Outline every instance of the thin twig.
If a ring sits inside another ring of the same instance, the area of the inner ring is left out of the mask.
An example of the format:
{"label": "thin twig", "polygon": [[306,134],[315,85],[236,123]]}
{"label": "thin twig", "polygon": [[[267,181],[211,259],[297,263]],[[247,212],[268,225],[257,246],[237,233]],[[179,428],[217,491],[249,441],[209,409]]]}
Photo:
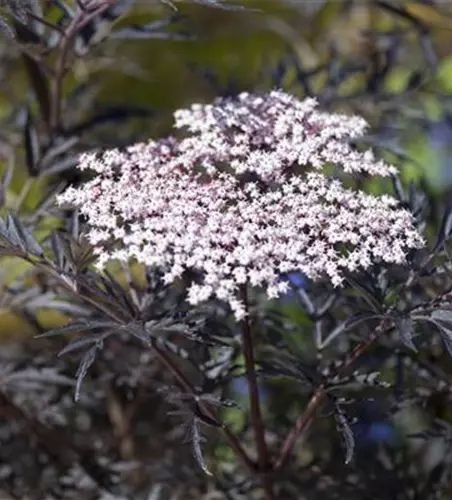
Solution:
{"label": "thin twig", "polygon": [[58,32],[62,35],[64,35],[64,33],[63,29],[59,26],[55,24],[50,22],[43,18],[34,14],[33,12],[29,11],[28,10],[27,14],[30,18],[37,22],[42,24],[50,29]]}
{"label": "thin twig", "polygon": [[62,92],[62,87],[66,69],[67,59],[69,54],[70,44],[73,38],[76,33],[99,15],[109,8],[117,0],[106,0],[100,6],[92,11],[82,10],[74,17],[65,31],[61,39],[60,52],[56,63],[55,74],[52,89],[51,127],[53,131],[60,126],[61,118]]}

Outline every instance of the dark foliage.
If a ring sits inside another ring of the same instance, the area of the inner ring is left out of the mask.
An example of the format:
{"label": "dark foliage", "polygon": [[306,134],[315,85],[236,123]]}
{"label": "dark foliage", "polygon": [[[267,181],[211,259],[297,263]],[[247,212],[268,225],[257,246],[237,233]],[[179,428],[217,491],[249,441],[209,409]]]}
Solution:
{"label": "dark foliage", "polygon": [[[19,266],[12,277],[1,271],[0,305],[22,319],[27,335],[14,328],[14,338],[0,344],[0,499],[150,499],[339,499],[343,500],[446,499],[452,494],[451,365],[452,343],[452,267],[451,262],[452,206],[446,195],[435,193],[422,178],[408,184],[395,177],[389,189],[414,215],[428,238],[428,247],[411,255],[407,267],[376,266],[371,271],[350,277],[342,290],[324,284],[298,283],[291,294],[270,303],[255,290],[250,298],[252,350],[256,359],[257,391],[242,353],[241,331],[221,304],[209,303],[195,309],[185,303],[184,284],[165,288],[157,271],[135,264],[114,265],[101,275],[93,266],[95,257],[83,234],[83,221],[79,214],[55,208],[55,195],[82,178],[73,170],[80,152],[92,147],[120,146],[147,134],[130,122],[146,123],[164,113],[146,106],[98,102],[95,79],[64,86],[76,60],[100,57],[94,52],[114,40],[168,39],[182,43],[197,38],[190,28],[190,16],[200,8],[216,7],[227,15],[251,15],[255,6],[210,0],[161,3],[158,12],[163,18],[113,25],[134,3],[127,0],[32,1],[4,0],[0,24],[15,54],[2,56],[5,75],[13,59],[19,59],[27,79],[27,95],[12,104],[9,115],[1,121],[0,154],[4,162],[0,184],[0,255],[5,268]],[[404,137],[428,127],[429,116],[413,112],[424,94],[434,95],[441,106],[450,103],[450,96],[436,85],[433,76],[439,64],[431,26],[399,2],[369,1],[376,10],[401,21],[397,29],[366,32],[366,57],[343,57],[332,44],[327,59],[317,67],[305,67],[290,47],[275,65],[269,61],[256,78],[255,89],[283,86],[288,70],[296,76],[290,89],[302,95],[316,94],[325,108],[345,107],[366,114],[375,126],[367,141],[398,164],[415,163],[402,146]],[[398,93],[387,91],[387,77],[415,44],[419,61]],[[218,96],[243,90],[233,74],[226,83],[215,72],[187,61],[189,70],[202,75]],[[25,190],[9,201],[21,165],[27,182],[43,181],[42,193],[31,208],[24,209]],[[246,393],[251,386],[251,400],[260,394],[265,428],[265,445],[255,441],[256,415]],[[44,325],[43,312],[59,313],[59,325]],[[351,92],[342,90],[351,76],[360,83]],[[442,4],[432,1],[430,6],[443,16]],[[367,179],[356,178],[357,185],[365,187]],[[342,8],[354,8],[354,2],[344,2]],[[108,141],[98,129],[108,129]]]}

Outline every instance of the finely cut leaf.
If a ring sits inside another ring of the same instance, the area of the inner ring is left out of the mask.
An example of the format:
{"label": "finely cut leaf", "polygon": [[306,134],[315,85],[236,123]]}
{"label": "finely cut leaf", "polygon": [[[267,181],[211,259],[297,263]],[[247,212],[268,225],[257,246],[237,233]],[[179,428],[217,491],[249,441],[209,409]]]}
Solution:
{"label": "finely cut leaf", "polygon": [[161,337],[153,338],[152,340],[157,346],[166,350],[174,354],[182,359],[188,359],[189,355],[187,351],[181,347]]}
{"label": "finely cut leaf", "polygon": [[400,339],[405,346],[414,351],[417,352],[417,349],[413,341],[413,326],[411,318],[407,317],[397,319],[397,326]]}
{"label": "finely cut leaf", "polygon": [[12,244],[16,246],[20,247],[21,250],[26,251],[25,238],[21,230],[20,224],[17,223],[17,219],[10,214],[8,214],[6,218],[7,235]]}
{"label": "finely cut leaf", "polygon": [[224,398],[220,398],[210,394],[204,394],[200,396],[199,395],[199,399],[208,403],[215,406],[219,406],[229,408],[237,408],[240,406],[236,402],[230,399]]}
{"label": "finely cut leaf", "polygon": [[52,251],[53,251],[56,262],[57,268],[59,269],[63,269],[64,267],[65,258],[64,255],[64,251],[61,244],[61,241],[56,230],[54,230],[51,234],[51,243]]}
{"label": "finely cut leaf", "polygon": [[99,343],[111,334],[110,332],[99,334],[92,334],[84,336],[80,338],[75,339],[67,345],[58,353],[58,357],[60,357],[75,350],[79,349],[86,346],[86,345]]}
{"label": "finely cut leaf", "polygon": [[143,328],[139,326],[135,325],[128,325],[126,329],[124,330],[126,331],[143,342],[145,344],[149,346],[153,345],[150,337],[150,334]]}
{"label": "finely cut leaf", "polygon": [[42,334],[35,336],[38,338],[49,337],[71,333],[84,332],[97,329],[112,328],[117,326],[117,324],[113,322],[105,321],[91,321],[87,322],[76,322],[60,327],[52,329]]}
{"label": "finely cut leaf", "polygon": [[355,446],[355,441],[354,437],[353,432],[342,410],[337,410],[336,417],[337,426],[342,435],[346,451],[345,464],[349,464],[353,458]]}
{"label": "finely cut leaf", "polygon": [[201,446],[202,438],[200,434],[198,421],[195,418],[193,421],[191,432],[192,430],[192,437],[191,435],[192,443],[193,453],[196,460],[199,465],[203,471],[206,475],[213,476],[213,475],[208,468],[204,460]]}
{"label": "finely cut leaf", "polygon": [[83,357],[81,361],[78,369],[76,375],[77,378],[76,383],[76,387],[74,399],[78,401],[80,397],[80,392],[82,383],[87,373],[89,368],[93,363],[95,359],[97,350],[99,349],[98,345],[95,345],[88,350]]}

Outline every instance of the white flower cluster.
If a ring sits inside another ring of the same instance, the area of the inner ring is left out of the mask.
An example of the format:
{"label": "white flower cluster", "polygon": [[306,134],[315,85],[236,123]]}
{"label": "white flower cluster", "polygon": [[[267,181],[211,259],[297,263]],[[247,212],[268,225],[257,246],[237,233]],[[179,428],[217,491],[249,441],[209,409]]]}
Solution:
{"label": "white flower cluster", "polygon": [[[192,283],[188,291],[188,302],[196,304],[213,297],[228,302],[239,320],[246,313],[237,293],[243,284],[264,288],[271,299],[286,291],[288,286],[279,276],[290,271],[299,271],[314,280],[326,277],[336,286],[341,284],[345,273],[367,268],[376,262],[404,263],[407,251],[423,246],[422,238],[414,226],[411,214],[398,206],[398,201],[388,196],[378,197],[345,188],[340,181],[329,178],[318,171],[326,162],[338,165],[348,172],[388,175],[395,172],[395,168],[375,159],[371,152],[357,152],[347,141],[362,136],[366,125],[362,119],[318,112],[313,99],[301,101],[279,90],[263,96],[241,94],[237,99],[219,100],[212,106],[195,105],[191,109],[176,111],[176,125],[188,127],[191,135],[182,140],[170,139],[134,145],[123,151],[110,150],[100,155],[87,153],[81,157],[79,169],[90,168],[99,174],[80,188],[68,188],[58,201],[79,207],[89,222],[88,239],[96,246],[101,267],[108,259],[128,260],[131,256],[150,266],[157,266],[165,270],[165,280],[168,284],[188,270],[197,271],[201,281]],[[118,239],[122,244],[118,249],[107,250],[105,244]],[[243,175],[248,172],[255,177],[250,179]]]}
{"label": "white flower cluster", "polygon": [[206,168],[215,169],[221,164],[227,164],[238,174],[254,172],[264,181],[280,181],[287,175],[307,166],[322,169],[328,162],[340,166],[348,173],[366,172],[371,175],[387,176],[397,172],[396,168],[376,160],[371,150],[359,152],[350,144],[351,140],[362,137],[367,127],[366,121],[361,118],[320,112],[316,109],[317,101],[311,98],[300,101],[293,96],[280,91],[274,91],[267,95],[261,96],[243,93],[236,99],[220,99],[213,105],[194,104],[189,110],[180,110],[175,113],[176,127],[187,127],[193,136],[183,141],[180,160],[187,168],[197,164],[201,161]]}

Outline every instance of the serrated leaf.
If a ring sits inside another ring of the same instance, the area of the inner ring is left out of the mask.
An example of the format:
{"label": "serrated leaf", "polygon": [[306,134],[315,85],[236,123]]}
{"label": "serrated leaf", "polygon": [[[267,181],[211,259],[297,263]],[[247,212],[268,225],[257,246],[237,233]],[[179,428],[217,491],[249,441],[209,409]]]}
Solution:
{"label": "serrated leaf", "polygon": [[36,240],[28,229],[25,229],[25,235],[27,248],[28,252],[29,252],[39,257],[43,257],[44,256],[44,252],[42,248]]}
{"label": "serrated leaf", "polygon": [[341,323],[335,328],[333,330],[326,338],[321,341],[319,346],[320,348],[324,348],[328,346],[332,341],[347,329],[348,329],[349,324],[348,320]]}
{"label": "serrated leaf", "polygon": [[74,239],[78,241],[80,233],[79,216],[79,211],[75,209],[71,216],[69,223],[69,231]]}
{"label": "serrated leaf", "polygon": [[32,253],[40,257],[44,256],[44,252],[29,230],[23,227],[22,224],[16,216],[9,213],[6,217],[6,223],[1,225],[0,232],[15,246],[26,252]]}
{"label": "serrated leaf", "polygon": [[345,460],[345,464],[349,464],[353,458],[355,446],[355,441],[353,432],[342,410],[337,410],[336,414],[336,418],[337,426],[340,433],[341,431],[346,452]]}
{"label": "serrated leaf", "polygon": [[75,265],[76,258],[75,253],[73,246],[76,248],[78,247],[78,243],[72,239],[70,235],[62,231],[57,231],[55,236],[59,239],[62,250],[64,253],[65,260],[71,265]]}
{"label": "serrated leaf", "polygon": [[[110,295],[99,286],[99,284],[94,281],[92,276],[81,275],[77,276],[77,280],[79,288],[84,290],[84,292],[88,292],[100,303],[102,303],[108,307],[111,307],[113,300],[112,296]],[[125,314],[128,318],[130,316],[127,311],[124,311],[123,304],[115,301],[115,308],[117,313]]]}
{"label": "serrated leaf", "polygon": [[61,270],[64,269],[65,257],[63,248],[61,244],[61,241],[56,230],[54,230],[51,234],[50,240],[52,249],[56,262],[57,268]]}
{"label": "serrated leaf", "polygon": [[145,344],[150,346],[152,343],[150,336],[150,334],[142,327],[140,327],[136,325],[131,325],[130,327],[126,327],[125,330],[126,331],[143,342]]}
{"label": "serrated leaf", "polygon": [[81,386],[90,366],[92,365],[95,359],[98,348],[99,348],[97,344],[92,347],[86,352],[81,361],[78,368],[76,375],[77,380],[76,381],[76,386],[74,400],[78,401],[80,397]]}
{"label": "serrated leaf", "polygon": [[340,377],[334,377],[328,385],[327,383],[327,388],[335,389],[339,388],[344,389],[356,389],[360,390],[364,387],[388,388],[392,386],[390,383],[380,380],[380,373],[376,372],[366,373],[362,374],[358,372],[354,372],[354,373],[348,376]]}
{"label": "serrated leaf", "polygon": [[110,328],[118,326],[115,322],[102,321],[91,321],[87,322],[82,322],[72,323],[68,325],[56,328],[49,331],[36,336],[36,338],[43,338],[74,333],[85,332],[97,329],[104,328]]}
{"label": "serrated leaf", "polygon": [[161,337],[154,337],[152,340],[157,346],[185,360],[189,358],[189,354],[186,350],[170,341]]}
{"label": "serrated leaf", "polygon": [[392,181],[395,193],[398,199],[402,203],[406,201],[406,199],[404,189],[401,181],[399,177],[397,176],[392,176]]}
{"label": "serrated leaf", "polygon": [[26,250],[25,238],[22,232],[20,224],[16,223],[17,219],[14,218],[11,214],[7,214],[6,221],[6,231],[7,229],[6,235],[10,242],[24,251]]}
{"label": "serrated leaf", "polygon": [[134,316],[137,312],[135,307],[127,292],[113,276],[107,271],[105,272],[106,277],[102,276],[101,280],[107,291],[110,294],[124,305],[131,315]]}
{"label": "serrated leaf", "polygon": [[41,247],[34,238],[29,230],[23,226],[19,220],[16,216],[12,214],[7,214],[6,224],[9,232],[14,235],[14,239],[20,239],[20,248],[28,252],[41,257],[45,254],[44,253]]}
{"label": "serrated leaf", "polygon": [[371,291],[367,288],[365,283],[355,280],[353,277],[349,276],[345,279],[347,279],[355,290],[359,290],[362,297],[372,309],[375,313],[379,314],[381,311],[381,307],[378,301],[374,296]]}
{"label": "serrated leaf", "polygon": [[204,460],[201,444],[202,440],[200,433],[197,419],[194,419],[191,430],[191,436],[193,453],[196,460],[198,464],[206,475],[212,476],[213,475],[208,468]]}
{"label": "serrated leaf", "polygon": [[417,349],[413,341],[413,326],[411,318],[405,317],[397,320],[396,322],[400,340],[405,346],[414,351],[417,352]]}
{"label": "serrated leaf", "polygon": [[86,346],[90,344],[95,344],[102,341],[107,337],[113,333],[109,331],[100,334],[96,334],[84,335],[83,337],[75,339],[67,345],[58,353],[58,358],[64,355]]}
{"label": "serrated leaf", "polygon": [[[452,355],[452,330],[448,328],[442,322],[441,324],[442,319],[433,317],[433,312],[431,317],[426,316],[417,316],[417,319],[422,320],[428,321],[436,326],[440,334],[445,347],[450,355]],[[433,311],[437,313],[440,311]]]}

